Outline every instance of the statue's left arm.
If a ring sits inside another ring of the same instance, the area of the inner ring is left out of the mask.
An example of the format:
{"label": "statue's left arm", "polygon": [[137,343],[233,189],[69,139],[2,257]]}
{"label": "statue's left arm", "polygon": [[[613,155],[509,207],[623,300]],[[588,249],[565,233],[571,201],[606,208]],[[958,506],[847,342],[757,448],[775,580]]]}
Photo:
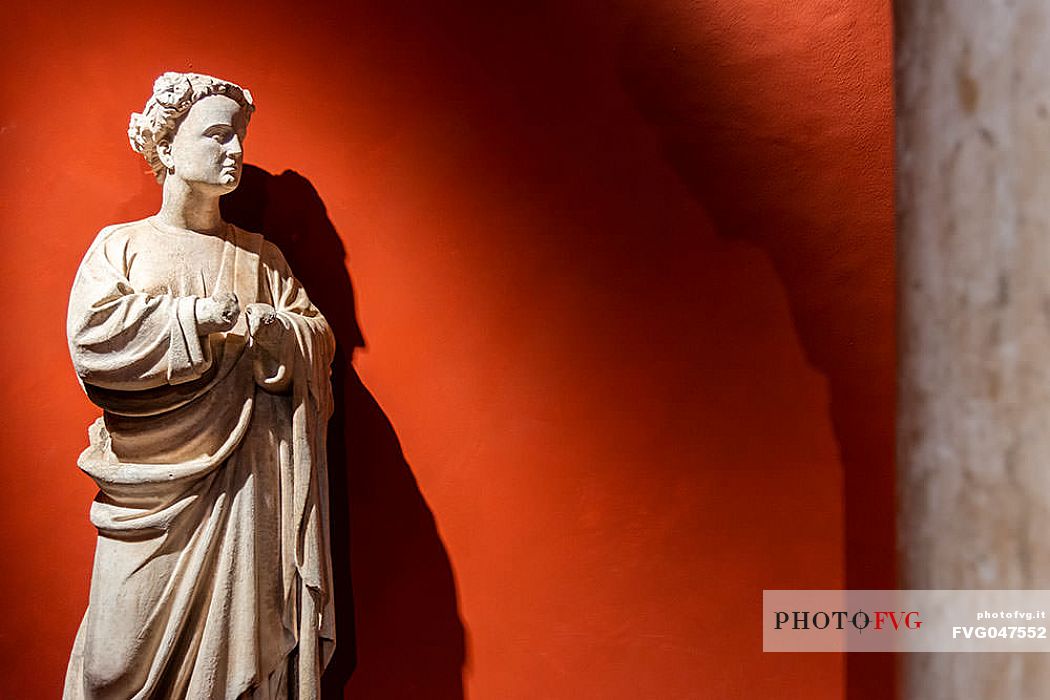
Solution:
{"label": "statue's left arm", "polygon": [[261,252],[263,281],[270,303],[250,305],[246,308],[255,356],[256,381],[263,388],[276,394],[290,390],[293,381],[308,381],[310,390],[323,406],[330,403],[329,370],[335,347],[334,336],[325,318],[308,297],[304,288],[292,272],[280,251],[267,241]]}
{"label": "statue's left arm", "polygon": [[261,252],[262,271],[268,290],[261,298],[270,298],[270,305],[249,305],[246,309],[252,334],[256,383],[268,392],[289,394],[292,410],[291,470],[286,495],[290,510],[285,542],[292,557],[285,564],[294,567],[300,584],[299,655],[298,671],[300,688],[316,686],[322,670],[331,656],[335,638],[333,589],[330,558],[327,472],[325,448],[327,422],[333,410],[330,369],[335,349],[334,336],[325,318],[313,304],[276,247],[266,242]]}

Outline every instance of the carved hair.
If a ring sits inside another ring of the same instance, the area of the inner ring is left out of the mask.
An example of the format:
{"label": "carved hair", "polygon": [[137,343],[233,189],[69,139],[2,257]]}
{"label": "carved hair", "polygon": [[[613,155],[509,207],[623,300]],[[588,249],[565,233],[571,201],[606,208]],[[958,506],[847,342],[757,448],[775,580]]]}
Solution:
{"label": "carved hair", "polygon": [[255,108],[251,94],[248,90],[233,83],[202,74],[190,73],[166,72],[155,80],[152,94],[141,113],[133,113],[130,119],[128,134],[132,149],[144,156],[158,182],[163,182],[167,171],[157,155],[157,144],[172,138],[182,118],[197,101],[211,95],[226,95],[240,104],[247,122]]}

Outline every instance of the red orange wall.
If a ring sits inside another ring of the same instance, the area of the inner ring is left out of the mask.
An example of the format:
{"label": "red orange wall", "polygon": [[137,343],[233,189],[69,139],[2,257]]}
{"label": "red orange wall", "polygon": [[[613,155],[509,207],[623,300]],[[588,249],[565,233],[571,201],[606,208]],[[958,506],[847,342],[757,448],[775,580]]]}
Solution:
{"label": "red orange wall", "polygon": [[[762,588],[893,586],[892,519],[893,285],[889,4],[849,0],[748,0],[497,3],[364,2],[223,4],[192,2],[9,7],[0,34],[0,206],[3,381],[0,385],[0,553],[6,569],[0,581],[0,698],[57,698],[70,645],[86,601],[94,538],[86,513],[95,488],[74,466],[95,411],[78,388],[64,346],[65,303],[78,260],[101,225],[152,214],[160,194],[123,136],[129,110],[142,108],[152,77],[168,69],[211,72],[251,87],[259,105],[247,143],[247,161],[317,196],[326,209],[310,235],[337,232],[348,259],[311,254],[334,243],[302,240],[296,268],[341,323],[344,348],[362,333],[352,372],[338,378],[346,409],[334,427],[349,456],[336,464],[339,567],[352,563],[357,666],[346,697],[451,699],[828,698],[889,696],[886,659],[762,654],[758,624]],[[353,665],[347,615],[338,685]]]}

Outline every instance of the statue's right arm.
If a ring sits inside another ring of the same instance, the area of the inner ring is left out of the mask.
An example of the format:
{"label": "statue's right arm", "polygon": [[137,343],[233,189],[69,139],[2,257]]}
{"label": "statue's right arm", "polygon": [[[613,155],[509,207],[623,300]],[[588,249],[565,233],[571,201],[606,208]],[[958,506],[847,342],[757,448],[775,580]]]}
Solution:
{"label": "statue's right arm", "polygon": [[211,364],[211,354],[197,327],[196,310],[198,297],[147,293],[134,289],[129,279],[128,239],[116,228],[103,230],[82,261],[71,292],[67,329],[70,352],[77,373],[82,382],[107,389],[140,390],[197,379]]}

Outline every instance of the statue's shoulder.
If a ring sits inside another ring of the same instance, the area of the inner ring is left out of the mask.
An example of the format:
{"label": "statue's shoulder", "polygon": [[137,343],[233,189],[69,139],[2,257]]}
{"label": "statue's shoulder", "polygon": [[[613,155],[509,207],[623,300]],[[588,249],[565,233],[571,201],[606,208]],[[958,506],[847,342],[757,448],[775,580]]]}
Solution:
{"label": "statue's shoulder", "polygon": [[100,240],[115,237],[128,237],[142,231],[153,230],[147,217],[136,221],[117,223],[105,226],[99,231],[96,238]]}
{"label": "statue's shoulder", "polygon": [[238,246],[257,255],[264,266],[271,268],[279,268],[286,265],[284,256],[276,244],[266,238],[262,234],[251,232],[231,224],[235,241]]}
{"label": "statue's shoulder", "polygon": [[85,258],[89,257],[93,251],[106,249],[115,246],[124,246],[135,239],[152,230],[147,218],[135,221],[112,224],[104,227],[99,231],[89,248]]}
{"label": "statue's shoulder", "polygon": [[260,234],[243,229],[231,223],[230,228],[232,232],[232,239],[237,246],[244,250],[260,255],[265,243],[265,238]]}

